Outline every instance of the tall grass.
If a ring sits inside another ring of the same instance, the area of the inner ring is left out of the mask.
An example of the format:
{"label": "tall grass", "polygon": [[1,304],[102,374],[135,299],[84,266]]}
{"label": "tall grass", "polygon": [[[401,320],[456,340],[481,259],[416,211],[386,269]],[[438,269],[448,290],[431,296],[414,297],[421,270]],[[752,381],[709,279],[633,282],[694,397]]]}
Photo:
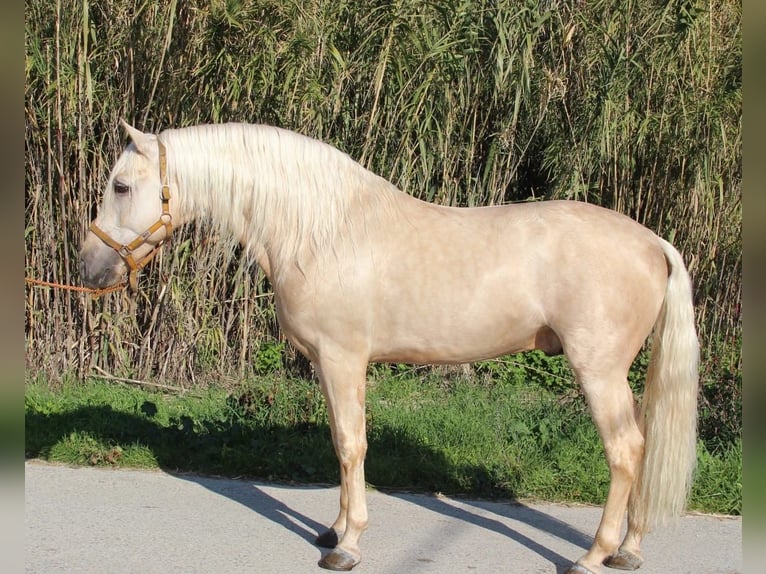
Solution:
{"label": "tall grass", "polygon": [[[707,352],[707,382],[719,384],[714,357],[735,352],[741,333],[741,3],[730,0],[624,0],[617,2],[422,0],[367,1],[279,0],[143,3],[133,1],[31,0],[26,3],[25,44],[26,195],[25,260],[27,277],[77,284],[76,251],[100,197],[110,167],[126,142],[117,122],[122,117],[151,132],[200,122],[247,121],[280,125],[330,142],[414,196],[449,205],[486,205],[542,198],[583,199],[625,212],[673,241],[684,254],[693,277],[699,329]],[[280,341],[268,285],[237,248],[197,225],[185,229],[143,276],[137,301],[116,293],[97,300],[62,290],[31,287],[26,291],[26,357],[29,371],[57,379],[63,372],[84,376],[96,366],[116,375],[167,380],[182,386],[251,374],[263,352]],[[306,373],[307,367],[288,346],[286,368]]]}

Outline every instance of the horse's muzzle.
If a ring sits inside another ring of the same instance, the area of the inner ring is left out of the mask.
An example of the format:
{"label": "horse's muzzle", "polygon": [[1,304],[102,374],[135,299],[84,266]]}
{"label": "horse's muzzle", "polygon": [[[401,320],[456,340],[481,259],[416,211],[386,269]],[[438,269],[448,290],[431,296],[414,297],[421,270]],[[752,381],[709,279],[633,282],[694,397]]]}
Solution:
{"label": "horse's muzzle", "polygon": [[89,288],[105,288],[121,281],[126,269],[124,262],[117,252],[112,249],[87,240],[79,254],[79,270],[82,283]]}

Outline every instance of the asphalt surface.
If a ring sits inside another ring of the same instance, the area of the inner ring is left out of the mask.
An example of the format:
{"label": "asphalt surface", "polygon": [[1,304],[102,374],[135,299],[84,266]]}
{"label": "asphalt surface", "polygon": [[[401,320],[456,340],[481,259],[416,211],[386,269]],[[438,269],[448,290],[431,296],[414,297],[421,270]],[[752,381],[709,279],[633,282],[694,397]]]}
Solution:
{"label": "asphalt surface", "polygon": [[[313,545],[314,536],[336,517],[338,488],[278,485],[149,471],[73,468],[28,460],[25,465],[25,571],[29,573],[236,573],[293,574],[326,572],[315,565],[325,551]],[[413,494],[390,494],[368,491],[370,526],[362,539],[362,562],[353,570],[359,574],[560,573],[589,547],[601,515],[600,507],[479,501]],[[651,533],[642,545],[645,561],[640,574],[732,574],[742,572],[742,519],[689,514],[678,525]]]}

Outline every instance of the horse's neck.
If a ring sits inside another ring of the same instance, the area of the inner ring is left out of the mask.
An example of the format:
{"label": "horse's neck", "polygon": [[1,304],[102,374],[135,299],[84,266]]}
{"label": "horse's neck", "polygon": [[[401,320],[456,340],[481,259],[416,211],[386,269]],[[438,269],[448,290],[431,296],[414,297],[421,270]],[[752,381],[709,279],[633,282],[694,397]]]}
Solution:
{"label": "horse's neck", "polygon": [[[197,154],[193,161],[187,159],[181,168],[187,173],[177,175],[179,191],[185,194],[181,202],[184,219],[210,219],[215,230],[241,242],[269,276],[291,263],[294,268],[296,258],[306,257],[312,249],[326,250],[346,218],[351,198],[368,192],[369,180],[375,180],[374,176],[352,163],[340,152],[330,152],[319,144],[315,147],[301,140],[295,150],[270,142],[275,145],[257,145],[251,140],[247,148],[239,148],[219,153]],[[247,154],[244,149],[261,149],[257,156]]]}

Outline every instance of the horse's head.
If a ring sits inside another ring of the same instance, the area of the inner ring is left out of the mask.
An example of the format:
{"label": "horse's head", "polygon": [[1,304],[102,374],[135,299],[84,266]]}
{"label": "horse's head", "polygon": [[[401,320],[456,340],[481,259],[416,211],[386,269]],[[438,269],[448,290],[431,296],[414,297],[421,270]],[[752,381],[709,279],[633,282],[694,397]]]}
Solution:
{"label": "horse's head", "polygon": [[80,273],[83,283],[88,286],[101,288],[116,283],[127,271],[132,289],[136,289],[136,274],[153,256],[158,248],[169,238],[171,232],[170,197],[166,169],[165,148],[155,135],[143,133],[122,121],[132,141],[123,152],[112,169],[97,216],[91,225],[80,252]]}

